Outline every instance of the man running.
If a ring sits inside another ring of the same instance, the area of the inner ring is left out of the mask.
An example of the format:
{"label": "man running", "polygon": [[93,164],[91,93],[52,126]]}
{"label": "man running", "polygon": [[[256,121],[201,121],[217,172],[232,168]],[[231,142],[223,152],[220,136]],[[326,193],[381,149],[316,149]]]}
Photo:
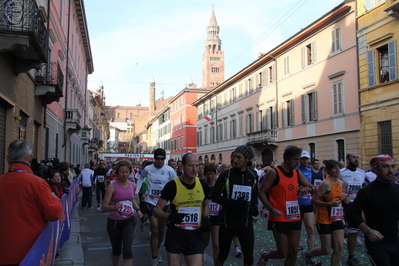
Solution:
{"label": "man running", "polygon": [[[207,185],[197,177],[199,164],[197,156],[192,153],[186,153],[182,159],[182,165],[183,173],[181,177],[176,178],[165,185],[160,198],[154,210],[154,215],[161,221],[169,221],[168,228],[165,239],[165,248],[168,253],[168,266],[180,266],[181,260],[183,255],[188,266],[202,265],[202,255],[203,251],[202,232],[211,230],[211,223],[209,215],[208,200],[207,201],[208,190]],[[169,201],[171,204],[171,212],[169,213],[164,211]]]}
{"label": "man running", "polygon": [[[372,182],[358,192],[357,196],[350,207],[346,215],[351,224],[365,233],[365,245],[373,266],[389,266],[398,265],[399,259],[399,240],[398,233],[399,211],[399,185],[393,183],[395,168],[397,166],[391,156],[384,154],[372,158],[370,162],[373,171],[377,176],[376,180]],[[366,219],[365,223],[362,218],[362,211]]]}
{"label": "man running", "polygon": [[[145,178],[148,177],[148,188],[145,200],[147,206],[148,214],[150,218],[150,230],[151,234],[150,241],[150,245],[152,256],[151,266],[155,266],[162,261],[160,250],[160,246],[163,239],[166,221],[157,219],[153,214],[153,210],[157,204],[166,183],[177,177],[174,170],[169,166],[165,164],[166,154],[165,149],[159,148],[154,151],[154,163],[145,167],[138,179],[135,193],[139,194],[142,185]],[[165,205],[163,211],[168,213],[169,205]]]}
{"label": "man running", "polygon": [[256,171],[250,170],[248,166],[254,156],[251,146],[241,145],[235,149],[233,156],[233,168],[222,172],[219,176],[215,184],[212,195],[212,201],[222,205],[220,216],[219,239],[219,253],[214,264],[217,266],[222,266],[228,256],[232,240],[237,233],[242,249],[244,265],[253,265],[254,236],[252,216],[258,216],[258,184],[257,186],[258,177]]}
{"label": "man running", "polygon": [[[347,166],[341,169],[339,179],[343,181],[343,194],[350,197],[351,204],[355,199],[358,192],[365,184],[366,175],[364,171],[358,168],[359,162],[358,160],[359,158],[357,154],[353,152],[349,152],[346,157],[346,162]],[[360,266],[361,264],[354,255],[355,251],[356,242],[359,230],[358,228],[354,228],[346,225],[345,229],[345,233],[347,236],[347,247],[349,256],[347,260],[347,265],[354,266]],[[350,204],[343,204],[345,215],[347,212]]]}
{"label": "man running", "polygon": [[[259,198],[269,211],[269,215],[268,230],[272,230],[274,235],[277,246],[277,250],[273,250],[269,252],[262,251],[257,266],[265,266],[269,259],[281,259],[286,258],[284,265],[290,266],[294,266],[296,261],[301,228],[301,216],[298,201],[298,194],[314,193],[315,189],[311,183],[304,177],[302,173],[295,169],[298,165],[301,158],[302,149],[292,145],[286,148],[283,155],[284,162],[281,165],[271,169],[268,173],[259,191]],[[265,192],[269,189],[269,199],[267,198]],[[300,190],[298,185],[302,186]]]}
{"label": "man running", "polygon": [[106,182],[106,175],[108,171],[105,167],[105,163],[103,159],[99,161],[99,166],[94,170],[94,174],[96,191],[96,198],[98,205],[97,207],[97,211],[101,211],[101,203],[103,199],[104,201]]}

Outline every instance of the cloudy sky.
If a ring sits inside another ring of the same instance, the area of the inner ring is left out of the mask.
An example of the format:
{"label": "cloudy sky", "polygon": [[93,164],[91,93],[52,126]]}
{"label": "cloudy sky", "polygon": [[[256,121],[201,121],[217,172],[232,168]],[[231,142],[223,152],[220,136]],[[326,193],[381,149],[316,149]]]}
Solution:
{"label": "cloudy sky", "polygon": [[89,76],[89,90],[95,90],[103,83],[107,105],[120,105],[131,106],[140,103],[144,106],[148,106],[148,90],[150,81],[155,80],[157,99],[163,89],[165,97],[177,95],[191,80],[201,88],[202,76],[202,57],[206,35],[206,27],[209,21],[213,5],[220,31],[219,36],[222,41],[222,49],[225,54],[225,78],[227,79],[255,60],[259,52],[267,52],[322,16],[341,3],[341,0],[181,0],[121,0],[116,2],[101,0],[84,0],[95,72]]}

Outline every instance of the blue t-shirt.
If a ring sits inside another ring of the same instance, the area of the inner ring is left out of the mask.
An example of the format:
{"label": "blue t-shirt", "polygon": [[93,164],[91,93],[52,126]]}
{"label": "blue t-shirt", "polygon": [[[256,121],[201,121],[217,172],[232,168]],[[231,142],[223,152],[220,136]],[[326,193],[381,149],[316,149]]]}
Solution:
{"label": "blue t-shirt", "polygon": [[[300,206],[305,205],[311,205],[311,195],[309,192],[308,194],[302,195],[298,195],[298,202]],[[302,173],[307,180],[311,183],[312,183],[312,172],[310,168],[304,168],[300,166],[299,165],[296,169]]]}

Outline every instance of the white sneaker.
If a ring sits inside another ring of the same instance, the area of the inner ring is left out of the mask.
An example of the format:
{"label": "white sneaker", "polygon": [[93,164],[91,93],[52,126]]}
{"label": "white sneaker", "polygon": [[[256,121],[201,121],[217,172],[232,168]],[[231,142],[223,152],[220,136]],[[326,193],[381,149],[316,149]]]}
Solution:
{"label": "white sneaker", "polygon": [[98,205],[97,210],[97,211],[101,211],[101,205]]}
{"label": "white sneaker", "polygon": [[263,251],[263,249],[260,253],[259,259],[256,265],[259,266],[265,266],[267,262],[268,261],[264,261],[263,259],[263,255],[268,253],[265,252],[267,251]]}
{"label": "white sneaker", "polygon": [[236,247],[235,248],[235,252],[234,256],[236,257],[240,257],[242,254],[242,252],[239,246],[238,246]]}
{"label": "white sneaker", "polygon": [[158,263],[161,263],[162,262],[161,249],[158,249],[157,254],[157,259]]}
{"label": "white sneaker", "polygon": [[153,259],[151,262],[151,266],[157,266],[158,264],[158,260],[157,259]]}

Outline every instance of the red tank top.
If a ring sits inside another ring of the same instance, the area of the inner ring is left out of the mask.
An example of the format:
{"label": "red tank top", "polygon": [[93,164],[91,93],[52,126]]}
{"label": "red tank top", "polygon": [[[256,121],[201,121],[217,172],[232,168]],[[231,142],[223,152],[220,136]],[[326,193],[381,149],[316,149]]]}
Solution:
{"label": "red tank top", "polygon": [[285,222],[291,222],[301,220],[300,211],[298,201],[298,178],[299,178],[297,169],[293,170],[293,176],[289,177],[285,176],[283,172],[278,168],[280,167],[275,167],[279,180],[278,185],[270,187],[269,192],[269,201],[273,208],[278,210],[282,213],[277,219],[272,216],[268,216],[270,221]]}

